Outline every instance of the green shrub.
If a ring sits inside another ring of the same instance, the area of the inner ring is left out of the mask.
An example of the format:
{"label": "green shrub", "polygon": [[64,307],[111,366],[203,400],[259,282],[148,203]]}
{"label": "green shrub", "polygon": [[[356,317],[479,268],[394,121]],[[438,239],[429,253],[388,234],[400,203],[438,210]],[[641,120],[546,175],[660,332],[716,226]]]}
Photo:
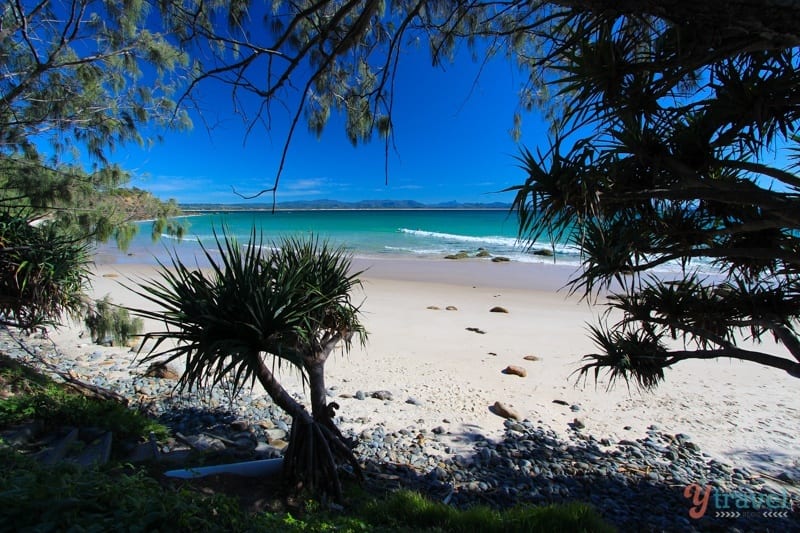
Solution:
{"label": "green shrub", "polygon": [[84,290],[88,281],[88,266],[91,260],[87,243],[68,234],[54,224],[46,223],[31,225],[26,217],[0,211],[0,324],[27,330],[59,322],[63,313],[76,317],[85,305]]}
{"label": "green shrub", "polygon": [[94,308],[90,310],[85,319],[85,324],[89,330],[94,342],[100,344],[105,343],[110,339],[114,345],[126,345],[131,338],[141,333],[143,329],[143,321],[139,318],[131,318],[127,309],[112,304],[109,296],[107,295],[101,300],[95,300]]}
{"label": "green shrub", "polygon": [[0,450],[0,460],[5,466],[0,473],[0,523],[10,531],[32,530],[41,531],[245,531],[253,520],[241,511],[237,501],[224,495],[204,495],[194,491],[165,488],[143,471],[124,472],[121,468],[83,468],[67,463],[46,467],[8,450]]}
{"label": "green shrub", "polygon": [[152,432],[159,438],[166,438],[168,434],[167,427],[119,403],[90,398],[66,389],[61,385],[6,358],[0,358],[0,384],[4,389],[13,392],[8,397],[0,400],[0,427],[5,427],[33,419],[41,420],[48,426],[57,426],[61,425],[87,427],[96,427],[114,432],[116,442],[126,439],[137,439],[148,436]]}

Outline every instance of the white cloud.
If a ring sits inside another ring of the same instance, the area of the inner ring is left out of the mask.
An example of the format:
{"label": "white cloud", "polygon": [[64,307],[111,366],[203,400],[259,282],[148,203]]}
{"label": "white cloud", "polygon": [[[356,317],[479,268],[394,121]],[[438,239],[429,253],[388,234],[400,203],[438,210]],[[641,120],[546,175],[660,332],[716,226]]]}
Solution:
{"label": "white cloud", "polygon": [[281,181],[281,185],[284,186],[284,191],[294,191],[296,192],[323,189],[330,185],[330,180],[327,178],[322,177],[318,178],[314,178],[294,179],[288,178]]}

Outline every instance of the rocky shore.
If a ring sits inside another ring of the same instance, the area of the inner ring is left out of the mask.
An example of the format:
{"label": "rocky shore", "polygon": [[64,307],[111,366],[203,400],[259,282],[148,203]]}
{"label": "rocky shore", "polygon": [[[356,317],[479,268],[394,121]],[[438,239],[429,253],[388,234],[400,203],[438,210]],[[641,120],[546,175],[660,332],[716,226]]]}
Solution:
{"label": "rocky shore", "polygon": [[[501,507],[520,503],[543,504],[576,500],[590,502],[604,517],[624,531],[800,531],[800,493],[795,480],[770,478],[741,467],[713,460],[699,449],[688,435],[665,433],[652,424],[645,433],[626,440],[598,439],[588,433],[578,417],[566,436],[556,433],[542,421],[507,419],[502,438],[485,436],[477,426],[473,433],[455,435],[437,422],[420,418],[406,428],[390,429],[377,417],[352,419],[343,408],[336,422],[356,443],[356,455],[362,462],[369,482],[379,488],[409,487],[452,505],[463,507],[478,503]],[[78,356],[66,357],[56,352],[50,340],[26,338],[35,357],[20,350],[14,341],[4,335],[0,337],[0,351],[42,367],[42,362],[89,383],[118,393],[171,428],[175,438],[159,445],[161,455],[169,456],[193,449],[216,451],[244,459],[279,457],[284,449],[290,422],[268,397],[234,392],[223,386],[211,392],[178,393],[170,373],[150,372],[132,363],[133,354],[125,349],[84,345]],[[399,401],[388,391],[340,390],[333,388],[328,392],[332,399],[342,397],[381,405]]]}

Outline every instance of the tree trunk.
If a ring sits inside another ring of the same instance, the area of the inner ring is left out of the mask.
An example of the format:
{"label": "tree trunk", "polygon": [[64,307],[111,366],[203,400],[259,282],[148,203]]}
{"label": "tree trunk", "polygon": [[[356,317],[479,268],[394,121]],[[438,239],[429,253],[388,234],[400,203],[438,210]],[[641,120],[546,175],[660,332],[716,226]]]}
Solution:
{"label": "tree trunk", "polygon": [[309,379],[309,386],[313,418],[319,422],[332,421],[327,404],[324,373],[324,361],[306,359],[305,366]]}
{"label": "tree trunk", "polygon": [[276,379],[265,363],[263,359],[259,357],[257,372],[257,377],[260,383],[275,403],[295,420],[299,418],[306,418],[311,422],[311,417],[303,406],[293,398],[289,394]]}
{"label": "tree trunk", "polygon": [[284,455],[284,480],[293,492],[307,490],[324,498],[330,496],[337,502],[342,500],[342,490],[337,467],[337,458],[350,464],[355,474],[360,478],[361,470],[346,440],[333,423],[325,397],[324,372],[324,358],[315,365],[305,366],[309,376],[313,416],[283,388],[263,361],[259,361],[257,376],[261,384],[276,404],[293,417],[289,444]]}

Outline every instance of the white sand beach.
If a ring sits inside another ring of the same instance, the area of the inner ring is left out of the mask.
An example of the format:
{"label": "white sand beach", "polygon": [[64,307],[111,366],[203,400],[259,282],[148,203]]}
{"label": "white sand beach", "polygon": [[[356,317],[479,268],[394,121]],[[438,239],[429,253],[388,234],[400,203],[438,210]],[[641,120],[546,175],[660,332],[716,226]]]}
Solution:
{"label": "white sand beach", "polygon": [[[703,452],[730,464],[774,476],[784,472],[800,473],[800,402],[797,379],[782,372],[742,361],[688,361],[668,370],[666,380],[655,392],[640,392],[620,382],[609,392],[606,379],[575,382],[582,355],[595,351],[586,331],[586,322],[594,322],[603,309],[557,289],[565,284],[570,269],[553,265],[440,260],[358,259],[355,266],[365,269],[363,291],[355,300],[363,302],[364,322],[370,334],[367,348],[355,347],[349,355],[335,354],[327,365],[327,386],[334,387],[341,414],[366,426],[381,424],[388,430],[398,430],[424,420],[427,425],[444,427],[456,447],[477,433],[490,437],[501,435],[504,420],[488,409],[497,401],[513,406],[522,416],[566,436],[576,416],[583,420],[586,434],[613,440],[642,438],[653,424],[663,433],[687,433]],[[146,303],[121,285],[154,275],[153,265],[109,263],[97,265],[93,289],[95,298],[110,294],[114,302],[136,307]],[[62,328],[54,336],[65,356],[95,349],[78,337],[79,328]],[[284,372],[282,382],[298,392],[303,388],[294,373]],[[501,373],[509,364],[526,368],[526,378]],[[392,402],[369,398],[371,392],[380,390],[392,392]],[[781,354],[781,346],[768,345],[761,348]],[[503,306],[509,313],[489,312],[493,306]],[[363,401],[352,397],[359,390],[368,395]],[[540,358],[534,362],[523,358],[530,354]]]}

